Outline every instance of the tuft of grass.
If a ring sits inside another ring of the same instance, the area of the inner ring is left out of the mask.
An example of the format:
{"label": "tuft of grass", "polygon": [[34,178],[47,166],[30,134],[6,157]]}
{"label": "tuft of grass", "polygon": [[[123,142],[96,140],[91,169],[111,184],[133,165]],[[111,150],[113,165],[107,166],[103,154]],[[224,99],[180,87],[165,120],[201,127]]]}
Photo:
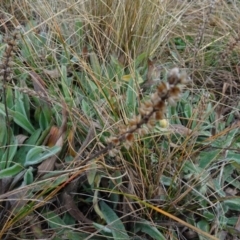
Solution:
{"label": "tuft of grass", "polygon": [[[1,2],[0,44],[1,72],[0,133],[0,239],[43,239],[47,238],[86,239],[214,239],[233,238],[238,236],[239,194],[239,120],[238,87],[239,75],[238,50],[239,38],[238,30],[239,1],[233,1],[229,4],[225,1],[158,1],[154,0],[116,1],[100,0],[38,1],[12,0]],[[20,36],[14,32],[19,29]]]}

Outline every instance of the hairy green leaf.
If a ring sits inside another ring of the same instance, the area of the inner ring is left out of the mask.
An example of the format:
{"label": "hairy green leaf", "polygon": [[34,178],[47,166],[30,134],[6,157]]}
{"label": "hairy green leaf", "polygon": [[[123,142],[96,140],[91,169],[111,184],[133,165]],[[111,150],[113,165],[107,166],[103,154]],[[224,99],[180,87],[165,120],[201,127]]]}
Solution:
{"label": "hairy green leaf", "polygon": [[1,170],[0,171],[0,179],[8,177],[13,177],[21,171],[23,170],[23,167],[19,164],[14,164],[14,165],[5,169]]}
{"label": "hairy green leaf", "polygon": [[104,218],[107,223],[109,228],[111,229],[114,240],[125,240],[129,239],[129,237],[122,222],[117,215],[105,202],[101,201],[100,204],[101,210],[103,214]]}
{"label": "hairy green leaf", "polygon": [[126,94],[126,105],[127,105],[130,112],[134,112],[137,102],[136,103],[137,98],[136,100],[137,95],[135,90],[134,87],[134,83],[133,79],[131,79],[128,84],[128,86]]}
{"label": "hairy green leaf", "polygon": [[[205,232],[209,232],[210,231],[210,227],[209,223],[205,220],[199,220],[201,221],[197,222],[197,227],[199,228]],[[200,240],[205,240],[205,238],[200,235],[199,236]]]}
{"label": "hairy green leaf", "polygon": [[92,52],[91,51],[90,58],[90,62],[93,70],[96,75],[96,76],[100,76],[101,74],[101,66],[100,64],[97,56],[96,53]]}
{"label": "hairy green leaf", "polygon": [[94,180],[95,185],[94,183],[94,185],[97,189],[94,191],[93,202],[94,209],[95,211],[100,217],[102,220],[104,217],[104,216],[102,212],[99,207],[98,202],[98,194],[99,190],[98,189],[100,184],[101,178],[102,176],[100,174],[96,174]]}
{"label": "hairy green leaf", "polygon": [[67,75],[67,70],[66,66],[63,65],[61,68],[61,80],[62,88],[64,95],[66,98],[70,98],[71,97],[70,90],[71,89],[70,86]]}
{"label": "hairy green leaf", "polygon": [[90,165],[87,171],[87,176],[88,182],[91,186],[93,184],[97,170],[97,165],[95,161],[91,161],[90,164]]}
{"label": "hairy green leaf", "polygon": [[60,217],[60,216],[53,212],[49,211],[41,214],[43,215],[43,216],[47,221],[50,227],[55,230],[57,234],[59,234],[63,232],[65,225],[65,224],[61,218]]}
{"label": "hairy green leaf", "polygon": [[7,167],[9,167],[10,166],[15,155],[17,151],[18,146],[18,142],[17,140],[13,135],[10,143],[10,144],[5,151],[5,152],[0,161],[1,163],[1,169],[3,169],[3,164],[4,166],[7,162]]}
{"label": "hairy green leaf", "polygon": [[[66,239],[77,240],[83,239],[87,239],[88,238],[90,234],[79,232],[75,232],[72,230],[68,230],[64,232],[64,236],[66,236]],[[106,238],[105,237],[97,236],[91,236],[90,240],[106,240]]]}
{"label": "hairy green leaf", "polygon": [[145,233],[149,235],[152,239],[161,240],[166,240],[165,238],[159,231],[155,226],[153,226],[151,222],[147,221],[140,221],[142,222],[137,222],[134,226],[134,232],[136,233],[140,231]]}
{"label": "hairy green leaf", "polygon": [[240,205],[240,197],[233,197],[232,199],[228,199],[224,201],[224,205],[228,207],[228,208],[232,210],[240,212],[238,211],[240,211],[239,207]]}
{"label": "hairy green leaf", "polygon": [[218,159],[221,153],[221,150],[217,149],[218,150],[214,150],[202,152],[200,154],[199,167],[204,168],[210,165],[213,161],[217,160],[217,157]]}
{"label": "hairy green leaf", "polygon": [[38,139],[39,139],[41,133],[41,129],[37,129],[25,142],[24,145],[20,147],[20,148],[15,155],[14,160],[16,162],[22,165],[23,167],[25,160],[26,156],[29,150],[33,148],[36,144]]}
{"label": "hairy green leaf", "polygon": [[19,112],[15,112],[17,111],[13,112],[14,122],[17,124],[29,133],[32,134],[35,130],[31,123],[30,122],[27,118],[27,117],[22,114]]}
{"label": "hairy green leaf", "polygon": [[11,109],[13,108],[14,103],[13,99],[14,101],[13,92],[13,91],[11,87],[7,87],[6,99],[6,103],[8,108]]}
{"label": "hairy green leaf", "polygon": [[7,136],[7,131],[5,118],[1,115],[0,116],[0,147],[5,146],[7,141],[6,134]]}
{"label": "hairy green leaf", "polygon": [[29,184],[33,183],[34,178],[33,177],[33,168],[31,167],[28,169],[27,170],[24,175],[24,183],[25,185],[29,185]]}
{"label": "hairy green leaf", "polygon": [[33,148],[28,152],[24,165],[25,167],[31,165],[37,164],[41,162],[49,157],[50,157],[58,153],[61,149],[61,147],[57,146],[50,148],[45,147],[37,146]]}
{"label": "hairy green leaf", "polygon": [[234,151],[231,151],[227,152],[227,155],[225,159],[228,161],[233,161],[238,164],[240,164],[240,154],[238,153],[232,152]]}

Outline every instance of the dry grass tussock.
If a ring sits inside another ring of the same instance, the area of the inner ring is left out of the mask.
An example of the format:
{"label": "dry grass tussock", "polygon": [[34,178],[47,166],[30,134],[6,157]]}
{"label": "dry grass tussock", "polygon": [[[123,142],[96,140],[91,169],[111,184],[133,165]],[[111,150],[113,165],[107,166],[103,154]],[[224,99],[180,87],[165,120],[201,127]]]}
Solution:
{"label": "dry grass tussock", "polygon": [[199,1],[175,0],[137,0],[131,1],[97,0],[41,1],[12,0],[0,2],[0,72],[1,80],[0,125],[0,223],[0,239],[190,239],[239,239],[239,197],[240,192],[239,173],[240,156],[239,151],[239,81],[240,67],[239,62],[240,38],[239,31],[240,1],[210,0]]}

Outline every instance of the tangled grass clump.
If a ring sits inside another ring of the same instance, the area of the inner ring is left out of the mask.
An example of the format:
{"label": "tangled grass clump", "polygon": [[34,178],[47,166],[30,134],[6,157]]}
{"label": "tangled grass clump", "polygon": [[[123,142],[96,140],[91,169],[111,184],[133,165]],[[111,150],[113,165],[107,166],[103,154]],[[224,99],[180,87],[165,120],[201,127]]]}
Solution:
{"label": "tangled grass clump", "polygon": [[[0,239],[162,239],[231,239],[239,237],[239,197],[240,192],[239,175],[240,154],[239,123],[239,44],[238,21],[240,1],[218,1],[134,0],[130,5],[128,1],[102,0],[36,1],[10,0],[0,2],[0,41],[0,49],[1,67],[0,131]],[[21,35],[12,30],[21,24]]]}

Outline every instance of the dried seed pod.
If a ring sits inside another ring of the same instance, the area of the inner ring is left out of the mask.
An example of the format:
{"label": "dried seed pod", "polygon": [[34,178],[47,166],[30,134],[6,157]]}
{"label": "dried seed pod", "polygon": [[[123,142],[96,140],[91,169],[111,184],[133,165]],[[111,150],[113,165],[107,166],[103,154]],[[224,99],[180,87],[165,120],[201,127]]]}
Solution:
{"label": "dried seed pod", "polygon": [[119,152],[119,150],[115,148],[110,150],[109,149],[108,153],[110,157],[115,157]]}
{"label": "dried seed pod", "polygon": [[159,111],[155,112],[155,119],[158,120],[162,120],[164,118],[164,114],[163,111]]}
{"label": "dried seed pod", "polygon": [[165,102],[161,100],[160,100],[154,105],[154,109],[160,111],[164,111],[165,106]]}
{"label": "dried seed pod", "polygon": [[177,97],[178,98],[179,97],[181,92],[179,88],[180,87],[174,86],[169,90],[169,96],[172,97]]}
{"label": "dried seed pod", "polygon": [[126,140],[129,141],[133,141],[134,140],[134,136],[133,133],[128,133],[130,134],[126,134]]}
{"label": "dried seed pod", "polygon": [[141,115],[139,115],[135,116],[133,119],[129,119],[128,121],[129,123],[129,126],[134,126],[138,124],[141,120]]}
{"label": "dried seed pod", "polygon": [[179,68],[175,68],[171,69],[168,75],[168,78],[167,78],[170,85],[177,85],[180,81],[180,77]]}
{"label": "dried seed pod", "polygon": [[141,127],[143,128],[139,128],[137,131],[137,133],[141,136],[148,134],[148,129],[145,127]]}
{"label": "dried seed pod", "polygon": [[12,46],[10,47],[15,46],[17,45],[17,42],[13,39],[11,39],[11,40],[7,42],[9,46]]}
{"label": "dried seed pod", "polygon": [[116,146],[117,144],[118,146],[119,140],[117,137],[109,137],[106,141],[109,143],[111,143]]}
{"label": "dried seed pod", "polygon": [[154,92],[156,93],[151,94],[151,100],[153,104],[154,105],[160,101],[161,101],[161,99],[160,97],[159,99],[158,92]]}
{"label": "dried seed pod", "polygon": [[140,108],[139,107],[139,112],[141,116],[143,116],[147,115],[147,113],[144,109]]}
{"label": "dried seed pod", "polygon": [[176,106],[176,98],[170,97],[169,96],[168,101],[169,105],[172,106]]}
{"label": "dried seed pod", "polygon": [[165,97],[168,91],[169,87],[168,83],[165,83],[163,82],[159,84],[157,88],[158,95],[160,98]]}

